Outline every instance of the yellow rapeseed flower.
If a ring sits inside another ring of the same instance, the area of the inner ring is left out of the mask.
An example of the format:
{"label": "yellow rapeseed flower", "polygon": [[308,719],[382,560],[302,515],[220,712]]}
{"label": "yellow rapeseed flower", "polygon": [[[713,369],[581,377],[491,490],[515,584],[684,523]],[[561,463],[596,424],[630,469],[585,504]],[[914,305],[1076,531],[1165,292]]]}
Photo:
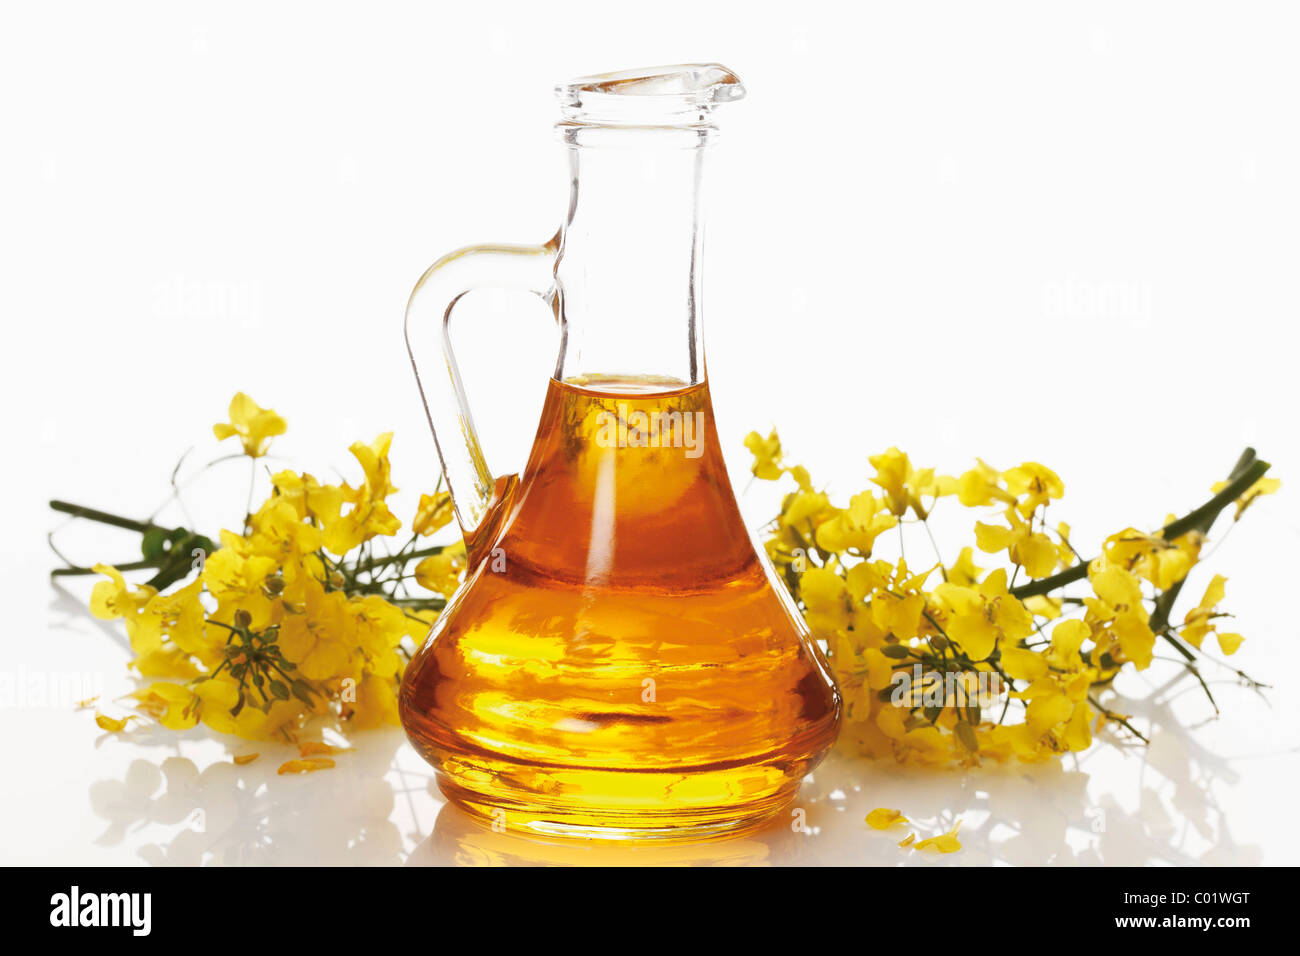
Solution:
{"label": "yellow rapeseed flower", "polygon": [[254,458],[263,457],[268,450],[271,438],[285,433],[287,426],[285,420],[271,409],[261,408],[247,393],[239,392],[231,399],[228,411],[230,422],[213,424],[213,432],[218,441],[234,436],[240,439],[245,455]]}
{"label": "yellow rapeseed flower", "polygon": [[1103,628],[1114,637],[1124,660],[1131,661],[1139,671],[1149,666],[1153,657],[1155,637],[1148,623],[1149,614],[1143,603],[1139,580],[1133,573],[1119,566],[1107,564],[1100,558],[1089,570],[1089,577],[1095,596],[1083,599],[1088,610],[1086,620]]}
{"label": "yellow rapeseed flower", "polygon": [[451,497],[448,492],[442,491],[433,495],[422,494],[418,504],[417,513],[412,525],[413,533],[423,536],[431,535],[450,523],[454,515]]}
{"label": "yellow rapeseed flower", "polygon": [[458,542],[454,545],[448,546],[441,553],[424,558],[416,565],[414,573],[417,580],[423,587],[449,598],[459,586],[460,576],[465,570],[467,562],[465,547],[463,542]]}
{"label": "yellow rapeseed flower", "polygon": [[936,498],[957,493],[958,485],[957,480],[947,476],[936,476],[932,468],[914,469],[908,455],[894,446],[884,453],[868,457],[869,462],[876,470],[876,474],[870,480],[885,492],[885,500],[891,514],[902,517],[910,508],[920,518],[926,517],[928,513],[923,501],[924,496]]}
{"label": "yellow rapeseed flower", "polygon": [[1021,566],[1034,579],[1046,577],[1054,572],[1060,560],[1060,555],[1052,539],[1042,532],[1033,530],[1032,522],[1024,520],[1017,508],[1008,508],[1005,514],[1009,527],[976,522],[975,529],[977,546],[986,553],[995,553],[1006,550],[1013,562]]}
{"label": "yellow rapeseed flower", "polygon": [[[1234,520],[1238,520],[1250,505],[1261,496],[1272,494],[1279,490],[1281,486],[1281,480],[1270,477],[1261,477],[1237,498]],[[1213,484],[1210,489],[1216,493],[1228,485],[1228,481],[1221,481]]]}
{"label": "yellow rapeseed flower", "polygon": [[1032,618],[1021,602],[1009,593],[1005,569],[997,569],[989,574],[976,588],[965,587],[948,582],[938,585],[933,592],[943,612],[945,633],[974,661],[984,660],[992,654],[1000,639],[1013,644],[1033,633]]}
{"label": "yellow rapeseed flower", "polygon": [[744,444],[754,457],[754,461],[751,467],[752,473],[757,477],[764,480],[778,480],[785,471],[781,464],[782,454],[781,444],[777,432],[774,428],[765,440],[757,431],[750,432],[744,439]]}
{"label": "yellow rapeseed flower", "polygon": [[1207,633],[1215,632],[1221,650],[1226,656],[1236,652],[1244,640],[1242,634],[1231,632],[1219,632],[1213,621],[1217,614],[1217,605],[1224,599],[1226,579],[1223,575],[1215,575],[1210,581],[1202,598],[1198,605],[1187,612],[1183,625],[1179,632],[1182,638],[1197,648],[1201,647]]}

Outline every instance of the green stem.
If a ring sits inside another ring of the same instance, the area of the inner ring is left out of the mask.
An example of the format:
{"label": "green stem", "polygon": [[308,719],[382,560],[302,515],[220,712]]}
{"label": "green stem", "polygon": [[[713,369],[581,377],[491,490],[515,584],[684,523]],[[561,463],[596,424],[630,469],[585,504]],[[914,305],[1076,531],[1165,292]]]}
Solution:
{"label": "green stem", "polygon": [[[1193,652],[1177,638],[1169,626],[1169,619],[1176,601],[1185,583],[1185,578],[1176,582],[1158,595],[1149,624],[1153,632],[1159,634],[1187,660],[1186,666],[1200,684],[1216,713],[1220,712],[1211,690],[1196,666]],[[1181,534],[1194,530],[1206,534],[1221,510],[1222,506],[1217,510],[1199,514],[1195,511],[1174,524],[1184,523],[1185,527],[1166,537],[1171,540]],[[1247,448],[1239,458],[1229,478],[1244,474],[1256,462],[1254,449]]]}
{"label": "green stem", "polygon": [[168,531],[172,530],[147,521],[138,521],[90,508],[58,500],[51,500],[49,504],[50,508],[59,512],[128,530],[144,533],[154,529]]}
{"label": "green stem", "polygon": [[[141,521],[60,500],[50,500],[49,507],[58,512],[143,534],[152,530],[159,530],[170,533],[180,530],[167,528],[149,521]],[[440,554],[448,546],[442,545],[408,551],[409,542],[397,554],[364,559],[351,568],[331,562],[331,566],[354,575],[391,565]],[[143,560],[114,565],[119,571],[136,570],[162,567],[157,560]],[[52,574],[58,576],[88,575],[95,573],[93,569],[73,566],[55,569]]]}
{"label": "green stem", "polygon": [[[160,568],[162,565],[157,560],[139,560],[134,562],[120,563],[111,565],[119,571],[125,571]],[[82,576],[99,573],[93,568],[72,566],[70,567],[56,568],[51,571],[51,576],[57,577],[62,576]]]}
{"label": "green stem", "polygon": [[388,602],[400,608],[418,610],[442,610],[446,604],[446,598],[387,598]]}
{"label": "green stem", "polygon": [[[1226,486],[1199,507],[1164,527],[1161,533],[1166,540],[1172,540],[1192,530],[1207,531],[1221,511],[1238,498],[1268,471],[1270,464],[1256,458],[1254,449],[1248,448],[1240,456]],[[1016,599],[1045,594],[1086,577],[1089,562],[1081,562],[1063,571],[1048,577],[1026,583],[1009,591]],[[1174,595],[1167,603],[1170,608],[1182,582],[1164,593]]]}
{"label": "green stem", "polygon": [[1156,632],[1170,643],[1187,662],[1195,662],[1195,657],[1192,651],[1183,644],[1178,638],[1174,636],[1170,629],[1166,627]]}
{"label": "green stem", "polygon": [[1103,705],[1093,695],[1088,695],[1088,701],[1108,720],[1119,724],[1131,732],[1146,744],[1150,743],[1149,739],[1137,730],[1127,719],[1120,715],[1111,711]]}
{"label": "green stem", "polygon": [[360,562],[350,569],[352,575],[392,564],[440,554],[448,546],[440,545],[407,552],[400,552],[396,554],[382,557],[373,557]]}
{"label": "green stem", "polygon": [[[1152,631],[1159,632],[1165,629],[1174,604],[1185,582],[1185,577],[1163,591],[1156,600],[1155,608],[1149,623]],[[1172,540],[1181,534],[1194,530],[1204,533],[1208,532],[1219,512],[1226,506],[1226,502],[1217,509],[1211,512],[1205,510],[1205,506],[1175,522],[1170,527],[1185,525],[1173,534],[1166,534],[1166,540]],[[1239,458],[1230,476],[1230,480],[1249,476],[1252,465],[1263,465],[1263,470],[1267,470],[1269,464],[1256,461],[1254,449],[1247,448]],[[1246,483],[1246,489],[1255,482]],[[1165,637],[1173,639],[1167,632]]]}

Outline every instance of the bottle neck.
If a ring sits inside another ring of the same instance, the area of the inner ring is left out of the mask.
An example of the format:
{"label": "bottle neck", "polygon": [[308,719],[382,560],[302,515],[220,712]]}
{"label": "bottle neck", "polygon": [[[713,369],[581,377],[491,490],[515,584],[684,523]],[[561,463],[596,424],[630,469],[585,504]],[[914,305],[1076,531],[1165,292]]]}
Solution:
{"label": "bottle neck", "polygon": [[705,371],[700,315],[702,233],[700,196],[703,143],[682,147],[680,135],[669,139],[659,130],[641,128],[605,132],[612,145],[583,146],[570,139],[569,158],[571,189],[568,217],[562,232],[556,276],[562,343],[555,377],[561,381],[665,381],[686,386],[704,381]]}

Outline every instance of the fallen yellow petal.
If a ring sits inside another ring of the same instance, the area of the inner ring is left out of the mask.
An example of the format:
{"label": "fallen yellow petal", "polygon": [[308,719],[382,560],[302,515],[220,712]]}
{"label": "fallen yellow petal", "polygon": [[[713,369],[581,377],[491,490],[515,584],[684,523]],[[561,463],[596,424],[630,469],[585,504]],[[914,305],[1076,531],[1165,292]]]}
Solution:
{"label": "fallen yellow petal", "polygon": [[129,715],[121,719],[110,718],[97,710],[95,718],[97,725],[104,730],[115,733],[123,731],[130,720],[136,719],[135,715]]}
{"label": "fallen yellow petal", "polygon": [[299,742],[300,756],[305,757],[322,754],[330,755],[347,752],[351,748],[340,748],[318,741]]}
{"label": "fallen yellow petal", "polygon": [[911,845],[916,840],[916,836],[915,832],[912,832],[903,840],[898,843],[899,847],[905,848]]}
{"label": "fallen yellow petal", "polygon": [[232,758],[235,765],[243,766],[252,762],[260,757],[260,753],[251,753],[247,754],[236,755]]}
{"label": "fallen yellow petal", "polygon": [[886,830],[898,825],[905,824],[909,822],[899,809],[875,808],[866,815],[865,822],[875,830]]}
{"label": "fallen yellow petal", "polygon": [[1224,632],[1216,632],[1217,639],[1222,652],[1226,655],[1232,655],[1237,651],[1245,638],[1240,633]]}
{"label": "fallen yellow petal", "polygon": [[84,710],[95,704],[99,698],[98,695],[84,700],[78,701],[75,705],[75,710]]}
{"label": "fallen yellow petal", "polygon": [[944,834],[922,840],[914,845],[914,849],[918,851],[933,849],[940,853],[950,853],[960,851],[963,847],[956,836],[962,821],[958,819],[951,830]]}
{"label": "fallen yellow petal", "polygon": [[280,765],[276,772],[280,775],[295,773],[309,773],[319,770],[332,768],[336,765],[332,759],[325,757],[310,757],[312,758],[290,760]]}

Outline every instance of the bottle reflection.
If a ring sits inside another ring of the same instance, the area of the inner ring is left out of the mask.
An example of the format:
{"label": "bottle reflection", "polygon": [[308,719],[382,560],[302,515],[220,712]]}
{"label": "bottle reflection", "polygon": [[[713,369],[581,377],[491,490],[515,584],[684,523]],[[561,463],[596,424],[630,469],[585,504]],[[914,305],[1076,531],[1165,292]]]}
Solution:
{"label": "bottle reflection", "polygon": [[508,831],[495,831],[450,803],[441,809],[430,838],[414,849],[406,864],[410,866],[745,866],[790,865],[796,862],[808,835],[794,831],[786,819],[778,819],[747,835],[704,842],[669,844],[652,841],[607,841],[554,838],[550,839]]}

